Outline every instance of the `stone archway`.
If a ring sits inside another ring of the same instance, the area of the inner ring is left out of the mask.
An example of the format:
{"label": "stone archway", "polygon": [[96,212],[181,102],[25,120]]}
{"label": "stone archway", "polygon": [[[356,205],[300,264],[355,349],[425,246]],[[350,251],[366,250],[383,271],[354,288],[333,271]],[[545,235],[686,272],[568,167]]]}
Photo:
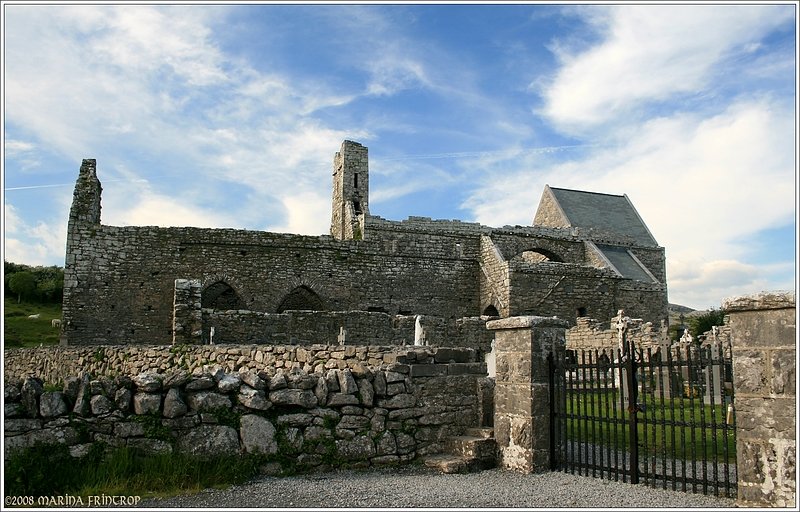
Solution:
{"label": "stone archway", "polygon": [[560,262],[564,262],[563,258],[552,252],[545,249],[537,248],[530,248],[515,255],[513,259],[520,260],[527,263],[539,263],[547,261]]}
{"label": "stone archway", "polygon": [[201,302],[202,308],[208,308],[218,310],[233,310],[246,309],[246,306],[238,294],[230,285],[223,281],[218,281],[213,283],[204,289],[201,295]]}
{"label": "stone archway", "polygon": [[282,313],[288,310],[323,311],[324,307],[322,299],[311,289],[305,285],[301,285],[290,291],[281,301],[277,309],[277,313]]}

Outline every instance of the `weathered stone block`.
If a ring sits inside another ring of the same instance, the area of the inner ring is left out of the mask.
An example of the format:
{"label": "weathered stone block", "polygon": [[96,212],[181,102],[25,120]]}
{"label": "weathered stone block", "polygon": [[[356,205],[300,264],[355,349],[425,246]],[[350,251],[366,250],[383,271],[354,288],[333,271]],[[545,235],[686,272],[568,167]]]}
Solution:
{"label": "weathered stone block", "polygon": [[138,392],[133,397],[133,407],[134,413],[138,415],[149,414],[160,414],[161,402],[161,395],[152,393],[144,393]]}
{"label": "weathered stone block", "polygon": [[352,439],[340,439],[336,441],[337,454],[345,460],[352,461],[366,460],[376,455],[376,450],[374,442],[367,436],[357,436]]}
{"label": "weathered stone block", "polygon": [[273,405],[267,399],[265,391],[254,389],[247,385],[243,385],[239,390],[238,399],[239,403],[250,409],[259,410],[267,410]]}
{"label": "weathered stone block", "polygon": [[213,392],[207,391],[202,391],[195,393],[190,393],[187,397],[187,403],[190,409],[196,411],[212,411],[218,408],[230,408],[232,404],[230,399],[228,396]]}
{"label": "weathered stone block", "polygon": [[317,398],[312,391],[297,389],[281,389],[277,391],[271,391],[269,394],[269,400],[276,405],[296,405],[308,408],[312,408],[318,406]]}
{"label": "weathered stone block", "polygon": [[255,415],[245,415],[241,417],[240,429],[240,433],[244,450],[247,453],[275,454],[278,450],[277,442],[275,438],[276,430],[272,424],[265,418]]}
{"label": "weathered stone block", "polygon": [[39,410],[40,415],[45,418],[50,418],[60,416],[68,412],[68,408],[64,399],[64,395],[60,392],[43,392],[40,397]]}
{"label": "weathered stone block", "polygon": [[431,377],[445,375],[447,374],[448,365],[426,364],[412,364],[410,367],[410,375],[412,378],[417,377]]}
{"label": "weathered stone block", "polygon": [[113,410],[115,405],[113,401],[108,398],[104,395],[96,395],[91,398],[90,403],[90,409],[92,414],[97,416],[104,415],[109,413]]}
{"label": "weathered stone block", "polygon": [[771,353],[771,359],[772,375],[770,383],[770,392],[773,394],[784,394],[792,396],[795,395],[796,379],[796,350],[773,350]]}
{"label": "weathered stone block", "polygon": [[394,396],[388,399],[379,399],[377,403],[379,407],[390,409],[410,408],[416,406],[416,398],[414,395],[403,393]]}
{"label": "weathered stone block", "polygon": [[217,425],[202,425],[194,429],[188,431],[178,438],[177,443],[177,447],[180,452],[195,456],[211,456],[236,454],[240,452],[239,441],[239,436],[236,430],[229,426]]}
{"label": "weathered stone block", "polygon": [[179,389],[174,387],[169,389],[164,399],[163,412],[164,417],[172,419],[182,416],[188,412],[188,407],[181,396]]}

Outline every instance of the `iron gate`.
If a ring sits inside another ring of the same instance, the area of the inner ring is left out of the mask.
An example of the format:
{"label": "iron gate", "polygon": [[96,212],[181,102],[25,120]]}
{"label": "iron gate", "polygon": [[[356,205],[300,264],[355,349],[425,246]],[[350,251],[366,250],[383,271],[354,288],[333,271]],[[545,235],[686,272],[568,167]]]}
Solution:
{"label": "iron gate", "polygon": [[736,497],[735,416],[733,412],[732,368],[729,346],[681,344],[646,350],[631,346],[623,335],[620,349],[570,351],[550,357],[551,449],[551,469],[577,474],[697,493]]}

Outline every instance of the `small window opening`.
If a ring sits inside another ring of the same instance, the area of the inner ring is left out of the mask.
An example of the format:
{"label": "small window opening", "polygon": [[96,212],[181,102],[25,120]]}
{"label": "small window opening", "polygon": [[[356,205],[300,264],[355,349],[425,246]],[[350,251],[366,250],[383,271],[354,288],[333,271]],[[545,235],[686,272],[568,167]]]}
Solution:
{"label": "small window opening", "polygon": [[358,174],[354,174],[354,188],[358,189]]}
{"label": "small window opening", "polygon": [[586,317],[587,315],[587,311],[586,307],[578,307],[576,313],[578,317]]}
{"label": "small window opening", "polygon": [[359,215],[363,213],[361,207],[360,203],[359,201],[354,201],[353,203],[355,212],[358,216]]}

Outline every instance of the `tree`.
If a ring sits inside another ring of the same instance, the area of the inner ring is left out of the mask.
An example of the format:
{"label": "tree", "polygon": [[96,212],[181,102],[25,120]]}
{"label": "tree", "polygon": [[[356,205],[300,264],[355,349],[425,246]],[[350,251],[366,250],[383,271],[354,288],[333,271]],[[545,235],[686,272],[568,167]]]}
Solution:
{"label": "tree", "polygon": [[717,310],[712,308],[705,313],[689,319],[689,326],[690,332],[695,338],[711,330],[712,326],[720,326],[724,325],[724,318],[726,313],[723,309]]}
{"label": "tree", "polygon": [[17,272],[10,276],[9,281],[9,287],[12,292],[18,294],[18,304],[21,300],[22,296],[30,297],[36,290],[36,281],[34,276],[31,272],[25,271]]}

